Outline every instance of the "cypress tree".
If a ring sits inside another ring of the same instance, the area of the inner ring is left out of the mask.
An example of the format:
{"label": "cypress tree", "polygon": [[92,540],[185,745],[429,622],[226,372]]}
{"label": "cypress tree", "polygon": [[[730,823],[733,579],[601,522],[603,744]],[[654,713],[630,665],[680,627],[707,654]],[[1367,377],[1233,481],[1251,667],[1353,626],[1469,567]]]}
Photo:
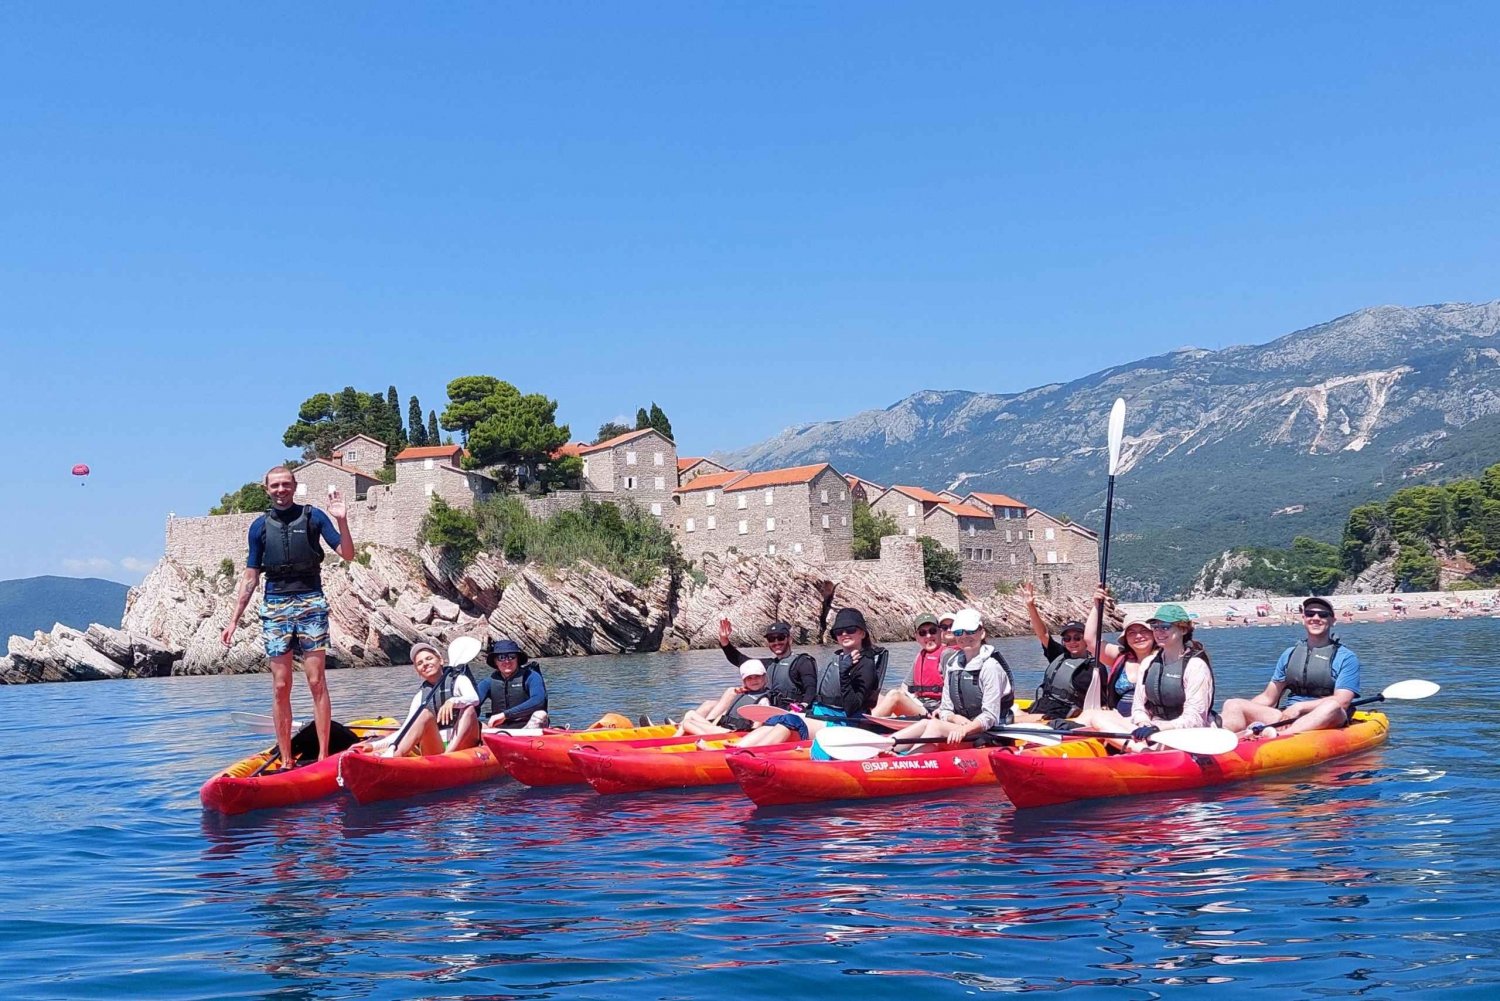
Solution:
{"label": "cypress tree", "polygon": [[437,417],[434,409],[429,411],[427,426],[427,442],[429,446],[434,446],[442,444]]}
{"label": "cypress tree", "polygon": [[396,386],[392,384],[388,388],[386,396],[386,403],[393,429],[400,444],[405,445],[409,439],[402,423],[398,392]]}
{"label": "cypress tree", "polygon": [[418,398],[414,395],[409,399],[408,418],[408,433],[409,443],[413,446],[421,447],[428,444],[426,430],[424,425],[420,406]]}
{"label": "cypress tree", "polygon": [[649,416],[649,425],[667,438],[675,441],[670,422],[662,409],[653,401],[651,405]]}
{"label": "cypress tree", "polygon": [[646,409],[643,407],[637,410],[635,430],[641,430],[652,426]]}

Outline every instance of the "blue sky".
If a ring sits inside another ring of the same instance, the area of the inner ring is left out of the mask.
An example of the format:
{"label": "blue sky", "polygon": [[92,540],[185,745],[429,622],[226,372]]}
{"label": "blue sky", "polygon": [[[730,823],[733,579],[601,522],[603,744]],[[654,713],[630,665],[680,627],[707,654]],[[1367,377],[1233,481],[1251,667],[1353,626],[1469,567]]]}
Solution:
{"label": "blue sky", "polygon": [[[576,437],[654,400],[668,411],[684,455],[748,445],[791,425],[884,406],[925,387],[1014,391],[1181,346],[1260,342],[1368,305],[1490,300],[1500,295],[1500,194],[1494,4],[1080,3],[885,4],[11,4],[0,7],[0,390],[12,453],[0,502],[0,578],[55,572],[134,581],[159,554],[166,513],[196,514],[288,452],[278,439],[305,396],[347,385],[416,395],[438,410],[449,378],[483,371],[556,398]],[[67,472],[80,460],[95,470],[84,489]]]}

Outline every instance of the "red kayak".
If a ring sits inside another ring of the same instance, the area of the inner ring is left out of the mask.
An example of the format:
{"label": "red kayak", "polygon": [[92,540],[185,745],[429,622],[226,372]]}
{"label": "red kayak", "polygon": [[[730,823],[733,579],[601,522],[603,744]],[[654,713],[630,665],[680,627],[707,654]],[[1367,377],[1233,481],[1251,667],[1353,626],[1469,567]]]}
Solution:
{"label": "red kayak", "polygon": [[1233,750],[1217,755],[1194,755],[1177,749],[1109,755],[1101,741],[1072,739],[1054,747],[1029,748],[1019,754],[1008,749],[988,752],[997,781],[1017,808],[1047,806],[1083,799],[1134,795],[1191,789],[1228,783],[1298,769],[1377,746],[1388,737],[1388,720],[1381,713],[1357,713],[1353,724],[1338,730],[1319,730],[1269,739],[1241,741]]}
{"label": "red kayak", "polygon": [[[295,805],[331,796],[337,791],[339,760],[347,751],[334,754],[323,760],[288,769],[275,759],[276,748],[272,747],[237,762],[204,783],[200,790],[200,799],[204,807],[228,815],[235,815],[254,810]],[[397,723],[392,718],[352,721],[348,727],[361,738],[382,733]]]}
{"label": "red kayak", "polygon": [[649,745],[675,743],[693,743],[697,737],[674,736],[676,727],[670,723],[653,726],[591,729],[574,731],[551,731],[540,736],[511,735],[503,730],[483,733],[484,743],[504,764],[513,778],[529,787],[582,784],[586,781],[568,756],[569,749],[581,743],[632,741],[647,741]]}
{"label": "red kayak", "polygon": [[[575,768],[592,787],[601,794],[610,794],[727,784],[736,780],[727,762],[743,734],[704,738],[707,748],[699,749],[696,738],[684,738],[677,742],[640,740],[611,743],[595,742],[571,746],[567,753]],[[763,746],[755,750],[769,752],[811,746],[806,741]]]}
{"label": "red kayak", "polygon": [[385,757],[374,753],[346,753],[339,758],[338,783],[351,792],[359,803],[365,804],[454,788],[494,780],[505,775],[505,766],[486,746],[423,756]]}
{"label": "red kayak", "polygon": [[813,760],[806,745],[795,750],[753,749],[728,754],[726,764],[747,795],[760,807],[832,800],[874,798],[938,792],[996,782],[989,764],[990,750],[960,744],[942,750],[904,755],[886,755],[854,761]]}

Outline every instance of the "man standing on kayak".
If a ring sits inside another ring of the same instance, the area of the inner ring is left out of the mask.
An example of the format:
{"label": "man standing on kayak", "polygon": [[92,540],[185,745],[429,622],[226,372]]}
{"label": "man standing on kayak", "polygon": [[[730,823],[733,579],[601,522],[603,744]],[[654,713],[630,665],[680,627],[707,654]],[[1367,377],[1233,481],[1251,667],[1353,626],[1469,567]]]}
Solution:
{"label": "man standing on kayak", "polygon": [[[1245,737],[1255,737],[1273,723],[1280,734],[1339,728],[1348,723],[1350,703],[1357,698],[1360,685],[1360,663],[1358,657],[1332,634],[1335,613],[1329,599],[1315,596],[1305,599],[1301,608],[1306,636],[1282,654],[1264,691],[1252,699],[1229,699],[1222,713],[1223,726]],[[1291,695],[1286,710],[1278,709],[1283,694]]]}
{"label": "man standing on kayak", "polygon": [[327,514],[313,506],[294,503],[297,482],[292,470],[280,465],[266,472],[264,486],[272,502],[272,510],[257,518],[249,528],[246,567],[238,587],[236,605],[220,639],[226,647],[231,645],[241,617],[264,574],[267,582],[260,611],[263,639],[273,678],[273,724],[283,761],[291,761],[291,692],[294,655],[299,652],[313,701],[320,760],[327,757],[332,714],[325,676],[326,653],[328,645],[328,606],[321,583],[322,541],[346,560],[352,560],[355,554],[344,502],[337,491],[330,492]]}

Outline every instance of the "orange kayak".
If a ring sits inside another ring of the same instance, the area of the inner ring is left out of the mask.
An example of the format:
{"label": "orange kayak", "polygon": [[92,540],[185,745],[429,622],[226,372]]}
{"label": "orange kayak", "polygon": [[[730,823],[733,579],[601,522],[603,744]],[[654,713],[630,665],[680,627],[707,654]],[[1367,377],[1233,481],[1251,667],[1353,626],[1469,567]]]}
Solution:
{"label": "orange kayak", "polygon": [[[289,769],[284,767],[279,760],[268,765],[276,749],[272,747],[235,763],[206,781],[200,789],[200,799],[204,807],[228,815],[235,815],[258,809],[290,806],[330,796],[337,792],[339,760],[347,751],[331,755],[324,760]],[[397,721],[388,718],[353,721],[347,726],[362,738],[387,732],[380,728],[395,726]]]}
{"label": "orange kayak", "polygon": [[1262,740],[1246,740],[1227,753],[1209,756],[1170,750],[1108,755],[1102,742],[1090,740],[1067,741],[1052,747],[1029,748],[1019,753],[1008,749],[990,751],[990,764],[1002,789],[1017,808],[1053,805],[1082,799],[1137,795],[1190,789],[1234,782],[1299,769],[1383,744],[1388,734],[1388,719],[1382,713],[1356,713],[1354,722],[1342,729],[1312,731]]}
{"label": "orange kayak", "polygon": [[[573,745],[567,752],[572,764],[588,783],[601,794],[611,794],[726,784],[736,781],[727,761],[743,734],[736,733],[717,738],[705,738],[708,748],[700,749],[693,737],[666,744],[659,740],[637,740],[614,743],[596,742]],[[763,746],[756,751],[788,750],[809,745],[808,741]]]}
{"label": "orange kayak", "polygon": [[504,765],[487,746],[471,748],[424,756],[386,757],[370,753],[345,753],[339,759],[337,781],[362,804],[444,790],[498,779],[506,773]]}
{"label": "orange kayak", "polygon": [[857,761],[813,760],[806,745],[793,750],[753,749],[728,754],[727,765],[745,792],[759,807],[830,800],[874,798],[930,793],[996,782],[989,763],[989,750],[962,744],[942,750],[904,755],[885,755]]}
{"label": "orange kayak", "polygon": [[585,783],[585,779],[568,756],[569,748],[582,743],[652,740],[660,743],[691,743],[698,738],[674,736],[675,726],[667,723],[652,726],[550,732],[540,736],[526,736],[497,731],[483,733],[484,743],[503,763],[513,778],[527,786],[555,786]]}

